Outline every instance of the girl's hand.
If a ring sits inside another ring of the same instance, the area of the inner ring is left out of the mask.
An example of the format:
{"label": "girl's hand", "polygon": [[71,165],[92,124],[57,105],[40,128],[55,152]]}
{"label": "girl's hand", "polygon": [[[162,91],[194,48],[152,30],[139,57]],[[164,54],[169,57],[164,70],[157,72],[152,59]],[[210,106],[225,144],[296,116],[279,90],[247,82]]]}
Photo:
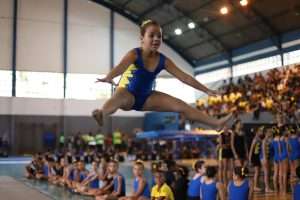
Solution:
{"label": "girl's hand", "polygon": [[108,83],[109,83],[115,86],[117,86],[119,85],[115,83],[112,78],[105,76],[107,77],[101,78],[96,78],[98,79],[94,82],[97,83],[101,82]]}

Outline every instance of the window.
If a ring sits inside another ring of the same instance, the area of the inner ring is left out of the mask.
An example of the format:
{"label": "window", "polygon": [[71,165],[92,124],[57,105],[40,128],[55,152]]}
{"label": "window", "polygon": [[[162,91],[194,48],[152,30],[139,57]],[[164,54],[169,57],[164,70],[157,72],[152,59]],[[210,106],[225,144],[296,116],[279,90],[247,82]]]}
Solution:
{"label": "window", "polygon": [[163,92],[180,99],[188,103],[194,103],[196,99],[195,98],[195,92],[193,88],[183,83],[176,79],[172,78],[157,78],[156,81],[155,88],[158,92],[159,91]]}
{"label": "window", "polygon": [[287,65],[298,63],[300,63],[300,50],[296,50],[296,51],[289,52],[284,54],[284,64]]}
{"label": "window", "polygon": [[16,74],[16,96],[19,97],[24,97],[45,98],[50,98],[59,99],[63,98],[63,73],[38,72],[17,71]]}
{"label": "window", "polygon": [[97,78],[102,78],[106,75],[88,74],[78,74],[72,73],[74,74],[67,74],[67,75],[66,98],[73,99],[93,100],[98,99],[106,99],[110,97],[111,95],[111,85],[107,83],[95,83],[95,82]]}
{"label": "window", "polygon": [[6,70],[0,70],[0,96],[12,96],[12,71]]}
{"label": "window", "polygon": [[245,75],[267,70],[281,66],[281,59],[280,55],[275,55],[277,56],[274,56],[257,60],[246,63],[241,64],[233,66],[233,77]]}
{"label": "window", "polygon": [[231,77],[231,69],[227,67],[228,68],[225,68],[213,71],[206,73],[200,74],[196,76],[196,79],[203,84],[215,82],[221,80],[227,79]]}

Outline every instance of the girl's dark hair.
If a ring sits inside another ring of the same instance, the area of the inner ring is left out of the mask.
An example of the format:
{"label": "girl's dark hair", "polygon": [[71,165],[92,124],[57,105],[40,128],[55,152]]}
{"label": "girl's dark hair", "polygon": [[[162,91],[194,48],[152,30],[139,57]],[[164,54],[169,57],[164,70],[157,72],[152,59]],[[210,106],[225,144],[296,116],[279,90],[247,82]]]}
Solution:
{"label": "girl's dark hair", "polygon": [[239,119],[237,119],[232,126],[232,130],[235,130],[237,126],[237,124],[241,123],[241,120]]}
{"label": "girl's dark hair", "polygon": [[153,25],[156,26],[160,27],[160,25],[157,21],[151,20],[150,19],[148,20],[143,21],[140,27],[140,32],[141,36],[145,36],[144,35],[148,27]]}
{"label": "girl's dark hair", "polygon": [[156,170],[154,173],[154,175],[157,174],[161,176],[165,179],[166,177],[165,172],[161,170]]}
{"label": "girl's dark hair", "polygon": [[201,169],[205,162],[203,160],[199,160],[195,162],[193,166],[194,170],[197,171],[199,170],[197,169]]}
{"label": "girl's dark hair", "polygon": [[296,130],[292,127],[294,126],[287,126],[286,129],[290,132],[288,133],[295,134],[296,134]]}
{"label": "girl's dark hair", "polygon": [[206,174],[208,178],[214,178],[217,172],[217,171],[216,167],[212,166],[208,166],[206,169]]}
{"label": "girl's dark hair", "polygon": [[248,176],[248,169],[244,167],[235,167],[234,170],[234,174],[238,176],[243,179]]}
{"label": "girl's dark hair", "polygon": [[188,177],[189,171],[187,167],[183,166],[178,166],[177,171],[177,172],[181,174],[181,176],[186,177],[184,178]]}
{"label": "girl's dark hair", "polygon": [[274,138],[276,136],[281,136],[282,134],[282,130],[284,130],[275,126],[272,127],[273,134]]}

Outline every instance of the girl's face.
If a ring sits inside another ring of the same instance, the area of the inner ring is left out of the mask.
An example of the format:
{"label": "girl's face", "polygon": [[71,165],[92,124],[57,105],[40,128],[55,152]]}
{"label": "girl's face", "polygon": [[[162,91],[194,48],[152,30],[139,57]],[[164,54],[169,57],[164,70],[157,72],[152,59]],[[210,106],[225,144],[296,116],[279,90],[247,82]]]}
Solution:
{"label": "girl's face", "polygon": [[271,138],[273,134],[272,130],[270,129],[268,129],[267,132],[266,136],[268,137],[266,138]]}
{"label": "girl's face", "polygon": [[160,170],[164,171],[168,171],[168,167],[166,163],[162,163],[160,169]]}
{"label": "girl's face", "polygon": [[206,173],[206,168],[203,164],[202,166],[198,171],[198,173],[202,174],[202,175]]}
{"label": "girl's face", "polygon": [[60,164],[61,166],[65,166],[65,162],[64,158],[61,158],[60,160]]}
{"label": "girl's face", "polygon": [[92,163],[92,168],[93,170],[97,170],[98,166],[99,165],[95,162]]}
{"label": "girl's face", "polygon": [[116,163],[112,162],[110,162],[108,166],[108,171],[112,174],[116,173],[118,169],[118,165]]}
{"label": "girl's face", "polygon": [[85,168],[85,163],[83,162],[79,162],[78,165],[78,169],[80,170],[84,170]]}
{"label": "girl's face", "polygon": [[164,181],[164,178],[162,173],[157,173],[154,175],[155,181],[155,183],[160,186],[163,185]]}
{"label": "girl's face", "polygon": [[160,27],[155,25],[150,25],[146,30],[144,36],[141,36],[141,38],[142,46],[146,49],[148,49],[152,51],[157,51],[161,44],[162,40],[162,32]]}
{"label": "girl's face", "polygon": [[259,138],[263,133],[262,129],[260,128],[259,128],[256,133],[256,134]]}
{"label": "girl's face", "polygon": [[142,166],[138,165],[134,165],[133,168],[133,173],[135,177],[140,176],[142,176],[143,172],[143,170]]}

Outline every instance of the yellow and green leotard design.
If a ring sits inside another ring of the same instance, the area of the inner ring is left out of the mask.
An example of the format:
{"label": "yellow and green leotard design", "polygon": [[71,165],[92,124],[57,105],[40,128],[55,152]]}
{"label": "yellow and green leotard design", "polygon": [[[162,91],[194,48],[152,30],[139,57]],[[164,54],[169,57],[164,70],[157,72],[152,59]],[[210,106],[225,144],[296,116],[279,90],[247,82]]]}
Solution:
{"label": "yellow and green leotard design", "polygon": [[147,98],[150,96],[153,89],[153,84],[156,77],[158,73],[164,69],[165,61],[165,57],[164,55],[160,53],[159,59],[159,63],[154,72],[148,71],[144,66],[141,53],[141,49],[140,48],[136,48],[135,50],[137,55],[137,59],[136,59],[135,63],[131,64],[123,74],[121,78],[119,83],[119,87],[126,88],[129,92],[133,94],[135,98],[135,103],[132,109],[137,110],[142,110],[144,104]]}

